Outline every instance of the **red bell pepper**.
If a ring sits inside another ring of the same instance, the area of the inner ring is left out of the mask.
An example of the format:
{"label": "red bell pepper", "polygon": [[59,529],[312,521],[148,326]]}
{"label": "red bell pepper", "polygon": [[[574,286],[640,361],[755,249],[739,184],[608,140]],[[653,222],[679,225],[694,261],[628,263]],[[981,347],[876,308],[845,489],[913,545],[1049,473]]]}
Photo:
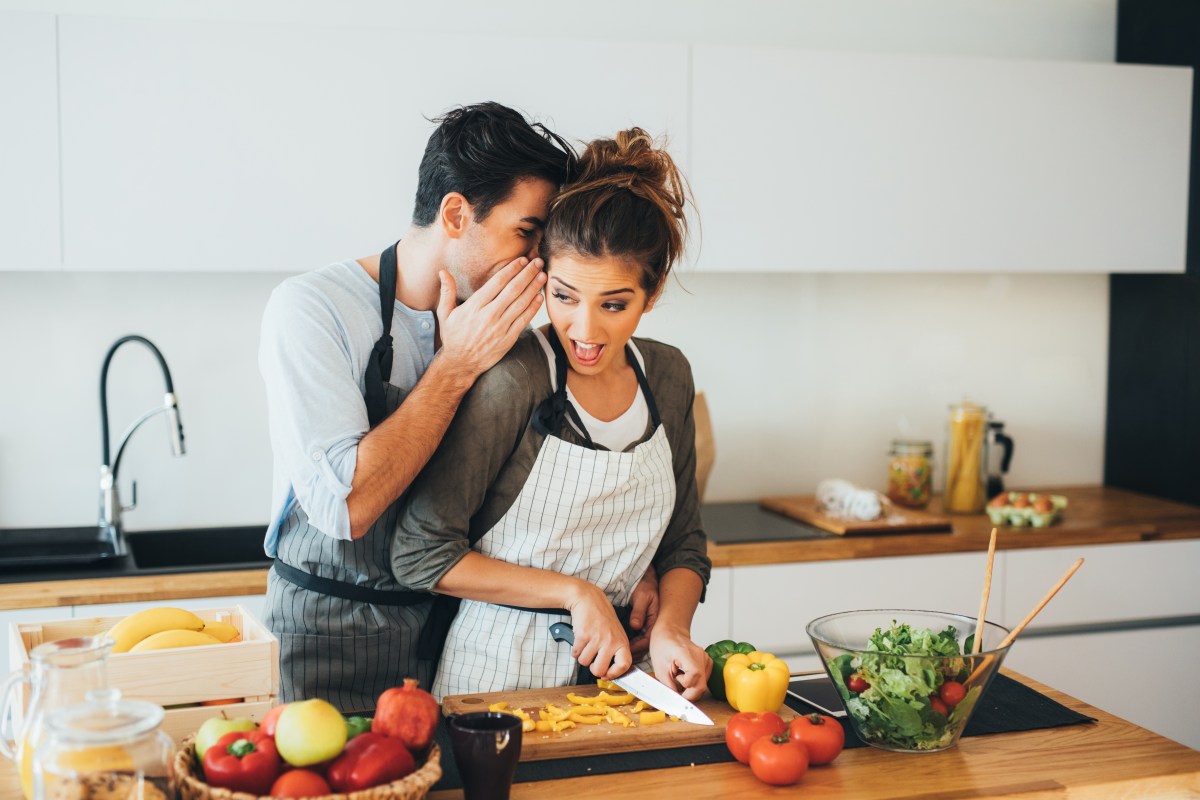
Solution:
{"label": "red bell pepper", "polygon": [[356,791],[392,782],[404,777],[415,770],[414,757],[400,740],[378,733],[368,732],[357,735],[347,743],[342,753],[330,765],[326,774],[329,783],[336,793],[344,793]]}
{"label": "red bell pepper", "polygon": [[250,731],[234,731],[225,734],[206,750],[203,760],[203,766],[207,782],[211,785],[261,796],[268,794],[281,769],[281,761],[276,749],[273,738],[258,730]]}

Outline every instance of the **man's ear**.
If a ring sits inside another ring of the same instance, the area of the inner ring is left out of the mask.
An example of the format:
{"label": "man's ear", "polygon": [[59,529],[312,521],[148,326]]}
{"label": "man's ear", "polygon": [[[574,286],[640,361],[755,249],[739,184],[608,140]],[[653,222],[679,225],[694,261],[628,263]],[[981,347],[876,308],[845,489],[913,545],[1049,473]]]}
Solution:
{"label": "man's ear", "polygon": [[472,206],[463,194],[456,192],[450,192],[443,197],[439,212],[439,220],[444,233],[450,238],[454,239],[461,238],[464,234],[472,217]]}

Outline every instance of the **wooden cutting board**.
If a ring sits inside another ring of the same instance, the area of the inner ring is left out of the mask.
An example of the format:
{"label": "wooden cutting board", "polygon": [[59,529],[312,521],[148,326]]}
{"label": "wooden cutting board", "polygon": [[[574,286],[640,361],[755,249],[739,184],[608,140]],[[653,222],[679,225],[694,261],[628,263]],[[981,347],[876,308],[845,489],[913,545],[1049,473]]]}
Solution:
{"label": "wooden cutting board", "polygon": [[[523,732],[521,761],[530,761],[620,752],[723,743],[726,723],[735,712],[726,702],[716,700],[707,694],[695,704],[716,723],[708,726],[670,720],[656,725],[623,727],[605,722],[596,725],[578,724],[573,728],[558,732]],[[443,714],[487,711],[490,704],[507,700],[510,708],[523,708],[536,720],[540,709],[549,703],[561,708],[568,707],[567,693],[572,692],[586,696],[596,696],[600,690],[594,684],[580,686],[547,688],[467,695],[446,696],[442,703]],[[787,721],[798,715],[785,705],[778,712]],[[617,707],[628,715],[632,705]]]}
{"label": "wooden cutting board", "polygon": [[868,521],[846,519],[830,516],[818,510],[815,496],[781,496],[763,498],[760,502],[762,507],[839,535],[941,531],[951,531],[952,523],[950,518],[919,510],[892,506],[886,516]]}

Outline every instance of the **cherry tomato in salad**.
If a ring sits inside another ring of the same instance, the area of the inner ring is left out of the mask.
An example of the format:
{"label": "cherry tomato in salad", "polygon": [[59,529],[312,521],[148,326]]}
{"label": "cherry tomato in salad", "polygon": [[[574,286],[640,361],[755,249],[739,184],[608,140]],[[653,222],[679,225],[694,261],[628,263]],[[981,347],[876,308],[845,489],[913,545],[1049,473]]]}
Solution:
{"label": "cherry tomato in salad", "polygon": [[949,715],[949,709],[945,703],[937,696],[932,696],[929,698],[933,710],[945,715]]}
{"label": "cherry tomato in salad", "polygon": [[750,749],[750,768],[755,777],[767,784],[779,786],[787,786],[797,783],[806,772],[809,764],[809,755],[805,746],[781,734],[763,737],[754,742]]}
{"label": "cherry tomato in salad", "polygon": [[840,723],[834,717],[813,713],[794,718],[789,724],[789,738],[804,745],[808,752],[810,765],[817,766],[827,764],[833,761],[843,750],[845,741],[845,733]]}
{"label": "cherry tomato in salad", "polygon": [[939,689],[939,698],[949,707],[953,707],[963,700],[966,694],[966,690],[962,683],[955,681],[945,681]]}
{"label": "cherry tomato in salad", "polygon": [[758,739],[783,734],[788,730],[780,715],[774,712],[738,712],[731,717],[726,726],[725,737],[727,746],[733,756],[741,763],[749,763],[751,747]]}
{"label": "cherry tomato in salad", "polygon": [[871,685],[857,673],[852,673],[846,680],[846,687],[852,692],[859,694],[867,690]]}

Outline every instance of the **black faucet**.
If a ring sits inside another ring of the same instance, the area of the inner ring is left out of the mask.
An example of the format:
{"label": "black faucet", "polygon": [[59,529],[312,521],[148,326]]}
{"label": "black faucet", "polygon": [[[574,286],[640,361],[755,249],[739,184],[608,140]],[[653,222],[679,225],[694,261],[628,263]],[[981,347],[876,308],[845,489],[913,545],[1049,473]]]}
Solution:
{"label": "black faucet", "polygon": [[[110,540],[117,555],[125,555],[126,549],[121,522],[121,513],[136,508],[136,481],[132,482],[132,503],[126,507],[121,504],[118,493],[117,478],[121,457],[133,432],[152,416],[163,412],[167,413],[173,456],[179,457],[185,454],[183,429],[180,421],[177,402],[169,369],[162,354],[152,342],[140,335],[127,335],[114,342],[106,353],[100,374],[100,404],[102,439],[102,462],[100,470],[100,501],[99,526],[101,535]],[[163,404],[145,413],[131,424],[124,433],[118,446],[115,459],[111,461],[107,401],[107,374],[110,363],[116,351],[124,344],[132,341],[140,342],[150,349],[158,361],[164,377],[166,391]]]}

